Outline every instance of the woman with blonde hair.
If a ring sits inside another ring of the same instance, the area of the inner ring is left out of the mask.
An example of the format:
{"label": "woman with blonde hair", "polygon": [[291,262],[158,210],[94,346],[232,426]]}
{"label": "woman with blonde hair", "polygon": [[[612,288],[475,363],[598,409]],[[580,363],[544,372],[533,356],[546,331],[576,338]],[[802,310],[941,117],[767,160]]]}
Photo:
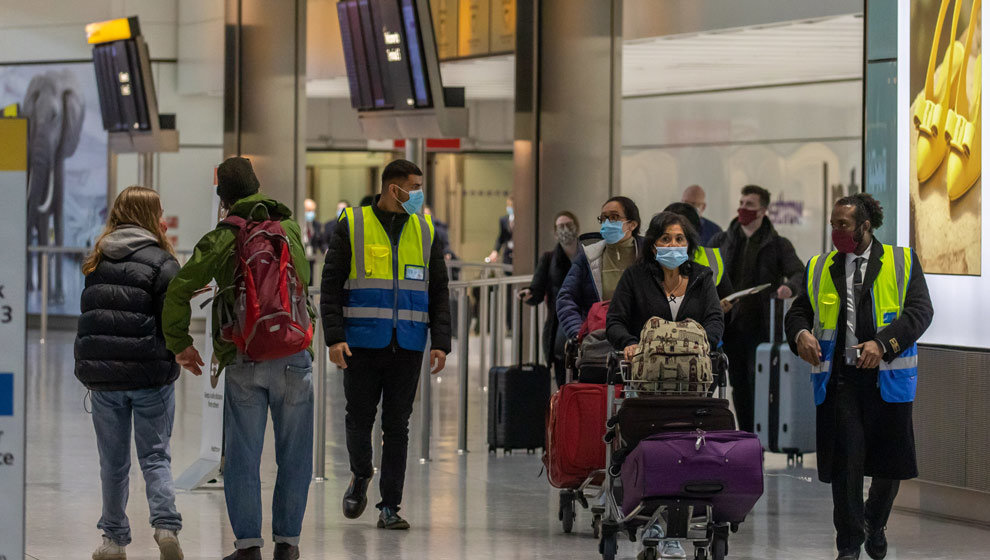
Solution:
{"label": "woman with blonde hair", "polygon": [[144,476],[151,523],[163,560],[181,560],[183,556],[176,533],[181,529],[181,515],[176,511],[169,442],[174,418],[175,401],[173,384],[180,372],[174,356],[166,347],[161,328],[161,314],[166,288],[179,269],[173,250],[166,237],[159,195],[151,189],[133,186],[122,191],[113,204],[105,228],[82,267],[86,277],[75,345],[75,375],[92,393],[92,414],[100,460],[102,491],[102,515],[97,527],[103,531],[103,542],[92,555],[94,560],[125,560],[125,547],[132,540],[126,510],[128,496],[132,424],[139,463]]}

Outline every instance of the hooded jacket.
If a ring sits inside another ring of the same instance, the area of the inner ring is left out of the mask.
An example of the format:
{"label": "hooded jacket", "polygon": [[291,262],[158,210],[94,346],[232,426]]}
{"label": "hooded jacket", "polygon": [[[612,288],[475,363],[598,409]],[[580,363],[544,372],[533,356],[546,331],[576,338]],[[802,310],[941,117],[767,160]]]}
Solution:
{"label": "hooded jacket", "polygon": [[167,349],[162,332],[162,307],[167,287],[179,268],[175,257],[159,247],[156,237],[150,232],[137,226],[128,225],[119,228],[103,238],[100,244],[103,257],[96,269],[86,277],[81,300],[81,314],[74,348],[76,377],[91,391],[138,390],[172,384],[180,373],[172,352]]}
{"label": "hooded jacket", "polygon": [[[213,348],[220,372],[236,358],[237,350],[233,343],[224,340],[220,335],[221,320],[220,315],[221,309],[233,310],[234,291],[224,289],[233,285],[236,271],[236,228],[221,224],[198,241],[191,257],[168,287],[163,313],[163,327],[168,348],[178,354],[194,343],[189,331],[191,316],[190,302],[195,292],[215,280],[220,292],[212,303],[213,322]],[[231,208],[229,214],[246,218],[264,219],[265,213],[258,207],[263,207],[271,218],[279,220],[289,239],[289,247],[295,269],[304,285],[308,286],[310,281],[310,268],[302,242],[300,226],[291,218],[292,214],[288,207],[259,193],[238,200]],[[311,318],[315,316],[314,310],[310,309]]]}

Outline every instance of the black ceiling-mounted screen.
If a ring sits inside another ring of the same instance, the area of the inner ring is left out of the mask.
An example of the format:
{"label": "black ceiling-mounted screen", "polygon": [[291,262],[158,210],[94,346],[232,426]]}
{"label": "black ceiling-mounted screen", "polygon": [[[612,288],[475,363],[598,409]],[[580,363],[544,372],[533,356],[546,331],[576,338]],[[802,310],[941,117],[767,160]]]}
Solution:
{"label": "black ceiling-mounted screen", "polygon": [[410,110],[433,107],[430,82],[431,72],[439,73],[439,68],[428,68],[417,9],[417,0],[342,0],[337,6],[352,105],[360,111],[385,110]]}
{"label": "black ceiling-mounted screen", "polygon": [[137,43],[133,38],[94,45],[93,55],[104,130],[110,132],[145,131],[151,127],[141,68],[140,52]]}

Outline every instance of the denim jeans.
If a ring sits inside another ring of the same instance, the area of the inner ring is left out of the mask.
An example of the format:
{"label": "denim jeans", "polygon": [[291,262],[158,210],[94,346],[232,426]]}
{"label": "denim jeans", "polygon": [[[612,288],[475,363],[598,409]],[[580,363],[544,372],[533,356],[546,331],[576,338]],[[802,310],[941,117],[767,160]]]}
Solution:
{"label": "denim jeans", "polygon": [[307,350],[285,358],[262,362],[249,362],[240,358],[224,370],[226,375],[224,489],[228,513],[238,549],[265,546],[261,534],[261,496],[259,471],[269,407],[272,417],[278,470],[273,494],[272,529],[274,542],[298,545],[312,473],[313,457],[313,424],[314,396],[312,378],[312,359]]}
{"label": "denim jeans", "polygon": [[129,495],[130,447],[132,417],[135,443],[140,466],[144,476],[150,513],[150,524],[155,528],[177,531],[181,529],[181,515],[176,511],[169,442],[174,420],[175,399],[173,385],[132,391],[93,391],[92,396],[92,417],[97,438],[102,486],[102,516],[97,526],[106,536],[119,545],[128,545],[131,541],[129,522],[125,511]]}

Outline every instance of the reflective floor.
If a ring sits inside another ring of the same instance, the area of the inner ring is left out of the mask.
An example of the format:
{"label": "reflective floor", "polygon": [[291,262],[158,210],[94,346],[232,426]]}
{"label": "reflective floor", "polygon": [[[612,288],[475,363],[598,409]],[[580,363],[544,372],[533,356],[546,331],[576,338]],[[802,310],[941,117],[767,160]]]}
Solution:
{"label": "reflective floor", "polygon": [[[580,511],[574,534],[563,534],[556,516],[558,495],[541,474],[540,456],[521,453],[490,455],[486,452],[484,394],[478,387],[478,372],[471,372],[469,454],[458,456],[456,360],[450,360],[446,374],[434,381],[432,462],[420,463],[420,403],[414,412],[403,513],[413,526],[409,532],[387,532],[376,529],[373,507],[360,520],[344,520],[339,501],[349,478],[343,432],[343,400],[340,380],[332,375],[328,384],[327,482],[313,484],[301,544],[303,558],[389,559],[546,558],[572,559],[597,557],[597,542],[591,537],[590,514]],[[27,541],[29,559],[87,559],[101,538],[96,526],[101,508],[95,435],[84,398],[87,392],[72,375],[72,334],[52,333],[46,346],[38,346],[36,331],[29,336]],[[740,531],[730,538],[730,559],[834,559],[829,487],[814,480],[814,458],[809,456],[804,469],[787,469],[783,457],[768,455],[765,495]],[[889,525],[890,559],[990,558],[990,530],[894,512]],[[187,559],[220,559],[233,549],[233,539],[226,516],[222,489],[180,492],[176,500],[186,526],[179,536]],[[176,476],[197,458],[200,441],[200,381],[185,373],[177,385],[177,416],[173,434],[173,471]],[[140,472],[133,460],[129,509],[134,541],[126,550],[130,559],[157,559]],[[265,512],[269,511],[275,467],[270,433],[262,469]],[[636,543],[620,542],[619,557],[634,558],[639,550]],[[264,534],[268,541],[271,519],[266,515]],[[265,558],[271,558],[271,543],[265,549]],[[377,490],[370,497],[371,504],[378,500]]]}

